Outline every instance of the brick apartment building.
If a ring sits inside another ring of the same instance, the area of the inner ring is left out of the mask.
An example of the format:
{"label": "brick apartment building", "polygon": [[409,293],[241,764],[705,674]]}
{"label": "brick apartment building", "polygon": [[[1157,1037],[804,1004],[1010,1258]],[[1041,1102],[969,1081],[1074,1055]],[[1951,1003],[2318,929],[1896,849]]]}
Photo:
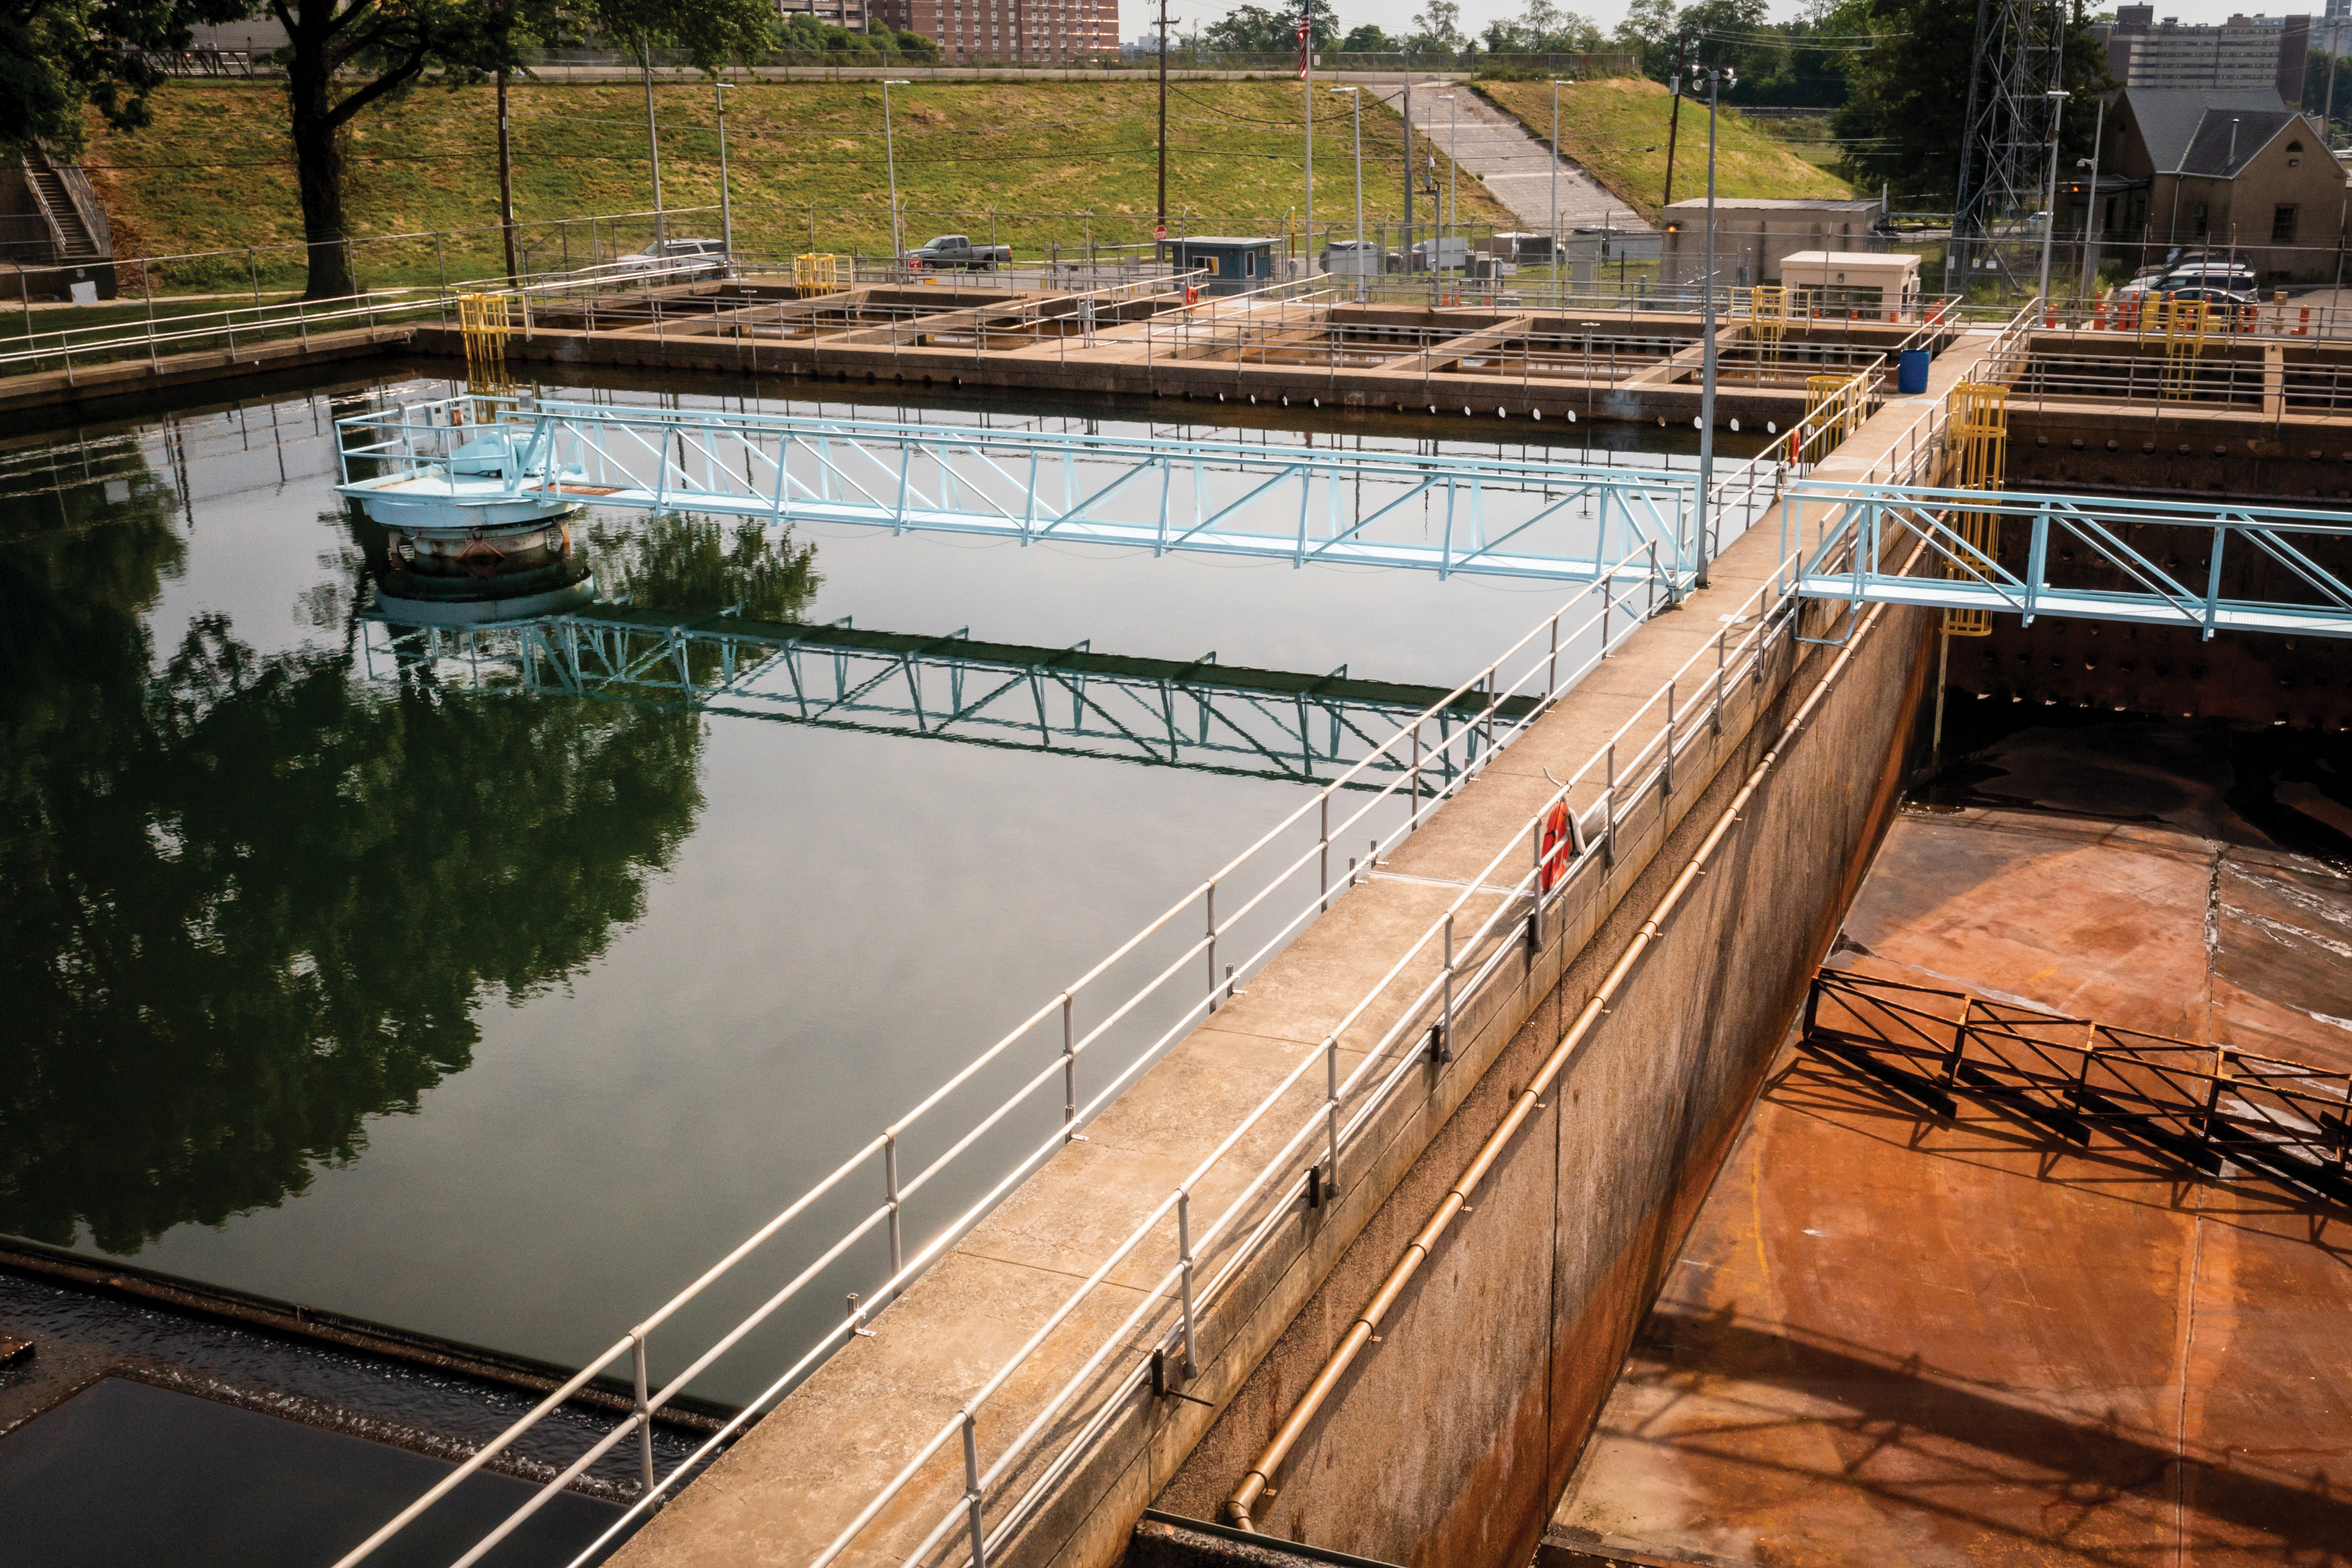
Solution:
{"label": "brick apartment building", "polygon": [[938,41],[947,62],[983,62],[1066,63],[1118,55],[1119,47],[1118,0],[872,0],[875,19]]}

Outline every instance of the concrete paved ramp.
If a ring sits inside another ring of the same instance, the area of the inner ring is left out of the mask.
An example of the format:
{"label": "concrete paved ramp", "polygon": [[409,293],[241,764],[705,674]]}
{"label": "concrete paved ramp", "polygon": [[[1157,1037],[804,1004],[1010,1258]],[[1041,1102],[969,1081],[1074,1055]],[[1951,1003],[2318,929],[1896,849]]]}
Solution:
{"label": "concrete paved ramp", "polygon": [[[1528,230],[1548,231],[1551,225],[1553,155],[1548,143],[1461,82],[1414,81],[1411,105],[1412,124],[1441,150],[1449,149],[1462,172],[1477,176],[1495,197],[1511,208]],[[1601,186],[1572,159],[1559,158],[1558,178],[1559,223],[1564,230],[1606,223],[1612,230],[1648,234],[1652,226]],[[1402,110],[1403,79],[1377,81],[1372,89],[1392,109]],[[1444,182],[1441,178],[1437,212],[1444,212]]]}

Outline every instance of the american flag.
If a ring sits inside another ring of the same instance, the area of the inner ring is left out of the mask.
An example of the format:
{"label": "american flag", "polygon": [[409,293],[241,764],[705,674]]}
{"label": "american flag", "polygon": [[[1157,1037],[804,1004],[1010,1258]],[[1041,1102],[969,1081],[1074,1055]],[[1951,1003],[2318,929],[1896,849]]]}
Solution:
{"label": "american flag", "polygon": [[1297,25],[1297,35],[1299,46],[1298,74],[1301,79],[1307,79],[1310,71],[1311,55],[1311,13],[1302,10]]}

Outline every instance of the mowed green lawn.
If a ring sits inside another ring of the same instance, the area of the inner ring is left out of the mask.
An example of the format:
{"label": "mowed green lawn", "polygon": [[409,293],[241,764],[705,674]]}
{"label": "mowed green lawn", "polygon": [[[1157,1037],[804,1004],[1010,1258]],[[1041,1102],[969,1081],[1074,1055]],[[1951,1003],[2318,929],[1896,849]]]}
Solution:
{"label": "mowed green lawn", "polygon": [[[957,228],[995,237],[1024,255],[1149,242],[1155,203],[1157,85],[1134,82],[920,84],[892,89],[892,149],[909,241]],[[172,83],[154,99],[156,124],[134,136],[96,135],[84,161],[109,210],[119,255],[160,255],[298,245],[301,233],[280,89],[273,85]],[[755,81],[728,89],[729,180],[739,249],[781,256],[814,249],[886,255],[891,242],[880,84]],[[1278,232],[1305,205],[1303,85],[1271,81],[1170,84],[1168,202],[1171,232]],[[491,89],[423,87],[356,123],[349,140],[351,229],[362,237],[488,227],[497,220],[495,99]],[[630,83],[519,84],[512,89],[517,219],[527,225],[652,207],[643,89]],[[656,87],[665,207],[716,206],[720,191],[714,92],[708,83]],[[429,281],[496,270],[497,236],[359,245],[355,258],[363,284]],[[1315,127],[1318,230],[1353,225],[1353,130],[1346,97],[1319,91]],[[1368,102],[1363,119],[1366,218],[1393,216],[1401,206],[1401,124],[1391,110]],[[296,252],[173,268],[170,286],[236,288],[257,265],[265,286],[299,268]],[[527,233],[531,268],[587,265],[590,237],[580,225]],[[1509,224],[1507,212],[1473,179],[1461,181],[1464,222]],[[643,243],[644,231],[597,234],[602,255]],[[715,213],[674,223],[669,232],[717,233]]]}

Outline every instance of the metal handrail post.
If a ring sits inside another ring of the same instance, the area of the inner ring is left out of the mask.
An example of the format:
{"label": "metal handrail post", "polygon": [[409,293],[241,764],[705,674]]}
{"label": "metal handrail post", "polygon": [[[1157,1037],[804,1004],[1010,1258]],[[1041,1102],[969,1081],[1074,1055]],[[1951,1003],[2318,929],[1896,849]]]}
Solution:
{"label": "metal handrail post", "polygon": [[1339,1144],[1339,1082],[1338,1040],[1336,1035],[1326,1037],[1325,1047],[1327,1070],[1326,1131],[1328,1170],[1326,1181],[1327,1189],[1335,1197],[1338,1190]]}
{"label": "metal handrail post", "polygon": [[1065,1127],[1075,1126],[1077,1108],[1076,1072],[1076,1064],[1074,1019],[1074,994],[1066,990],[1062,994],[1063,1053],[1065,1092]]}
{"label": "metal handrail post", "polygon": [[655,1484],[655,1478],[645,1333],[633,1332],[633,1370],[635,1418],[637,1423],[641,1480],[646,1492],[650,1493]]}
{"label": "metal handrail post", "polygon": [[1454,915],[1450,910],[1444,921],[1443,1008],[1439,1028],[1433,1043],[1434,1060],[1447,1062],[1453,1058],[1452,1034],[1454,1020],[1455,972]]}
{"label": "metal handrail post", "polygon": [[1194,1266],[1189,1220],[1189,1191],[1180,1188],[1177,1194],[1177,1214],[1180,1253],[1183,1356],[1182,1369],[1188,1379],[1197,1374],[1194,1297]]}
{"label": "metal handrail post", "polygon": [[984,1492],[981,1480],[977,1454],[976,1418],[971,1411],[963,1412],[962,1436],[966,1479],[965,1499],[971,1548],[971,1568],[986,1568],[986,1542],[983,1520]]}
{"label": "metal handrail post", "polygon": [[1320,801],[1320,832],[1318,848],[1318,888],[1320,910],[1328,911],[1329,905],[1329,863],[1330,837],[1329,818],[1330,793],[1328,787],[1323,792]]}
{"label": "metal handrail post", "polygon": [[896,1277],[904,1268],[901,1232],[901,1205],[898,1163],[898,1138],[895,1131],[887,1131],[884,1136],[884,1163],[887,1201],[889,1212],[888,1233],[892,1273]]}
{"label": "metal handrail post", "polygon": [[1209,1011],[1215,1012],[1220,1001],[1217,965],[1217,928],[1214,909],[1216,884],[1213,879],[1204,887],[1206,922],[1206,954],[1210,988]]}

